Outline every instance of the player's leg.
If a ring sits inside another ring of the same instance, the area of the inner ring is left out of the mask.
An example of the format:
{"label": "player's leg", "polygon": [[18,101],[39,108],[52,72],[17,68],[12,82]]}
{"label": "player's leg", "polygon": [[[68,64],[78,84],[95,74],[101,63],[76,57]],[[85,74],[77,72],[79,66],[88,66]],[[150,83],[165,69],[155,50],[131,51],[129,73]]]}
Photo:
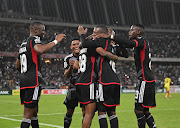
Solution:
{"label": "player's leg", "polygon": [[145,108],[144,110],[145,118],[146,116],[146,121],[149,127],[150,128],[156,128],[156,125],[154,119],[152,115],[149,111],[149,108]]}
{"label": "player's leg", "polygon": [[168,96],[168,94],[169,92],[167,87],[165,87],[166,91],[165,96],[166,99]]}
{"label": "player's leg", "polygon": [[80,104],[80,106],[82,109],[82,124],[85,116],[85,106],[82,104]]}
{"label": "player's leg", "polygon": [[40,90],[39,86],[38,86],[34,88],[22,89],[21,88],[20,95],[21,99],[21,103],[25,104],[24,105],[24,116],[21,124],[21,128],[29,128],[29,127],[31,123],[31,118],[33,117],[34,113],[37,113],[38,100],[39,94],[39,90]]}
{"label": "player's leg", "polygon": [[[38,115],[37,117],[38,111],[38,103],[40,99],[41,93],[41,89],[42,91],[41,86],[39,86],[38,91],[38,97],[35,95],[34,94],[34,98],[37,99],[32,101],[36,104],[36,105],[33,115],[31,119],[31,124],[32,128],[39,128]],[[37,87],[35,90],[37,91]],[[35,98],[36,96],[37,98]]]}
{"label": "player's leg", "polygon": [[134,111],[136,115],[137,119],[138,125],[139,128],[145,128],[146,120],[146,118],[144,112],[144,107],[142,107],[143,99],[144,95],[145,87],[146,82],[141,80],[138,80],[138,84],[136,90],[137,88],[135,96],[135,107]]}
{"label": "player's leg", "polygon": [[31,123],[31,117],[32,117],[34,112],[34,108],[28,108],[24,106],[24,114],[21,124],[21,128],[29,128],[29,127]]}
{"label": "player's leg", "polygon": [[107,120],[106,116],[107,108],[103,103],[102,100],[101,102],[97,102],[96,105],[96,107],[98,111],[98,117],[100,128],[108,128]]}
{"label": "player's leg", "polygon": [[94,116],[95,111],[96,107],[96,103],[94,102],[95,103],[90,103],[86,105],[85,106],[85,110],[86,112],[83,123],[82,128],[89,128],[91,124],[93,116]]}
{"label": "player's leg", "polygon": [[64,118],[64,128],[69,128],[72,120],[72,116],[74,112],[74,109],[70,108],[67,108],[67,110],[66,114]]}
{"label": "player's leg", "polygon": [[66,96],[64,103],[66,106],[67,110],[66,114],[64,118],[64,128],[69,128],[71,124],[73,114],[76,106],[78,106],[78,102],[77,93],[75,89],[74,88],[70,88],[68,91],[68,92]]}
{"label": "player's leg", "polygon": [[38,109],[38,105],[35,109],[35,110],[32,117],[31,118],[31,124],[32,128],[39,128],[38,115],[37,117]]}
{"label": "player's leg", "polygon": [[119,128],[118,119],[117,115],[116,114],[116,107],[109,107],[107,112],[109,119],[111,127],[112,128]]}

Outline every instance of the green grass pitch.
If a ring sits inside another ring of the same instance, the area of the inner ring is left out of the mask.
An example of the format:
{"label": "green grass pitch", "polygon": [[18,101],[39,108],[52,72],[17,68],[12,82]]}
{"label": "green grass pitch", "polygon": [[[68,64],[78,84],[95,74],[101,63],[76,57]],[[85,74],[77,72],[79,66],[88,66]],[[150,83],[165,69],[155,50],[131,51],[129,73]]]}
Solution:
{"label": "green grass pitch", "polygon": [[[156,99],[157,107],[155,108],[150,109],[150,110],[154,117],[157,128],[179,128],[180,126],[180,93],[172,93],[173,98],[171,98],[165,99],[163,93],[159,93],[157,94],[156,95]],[[63,122],[64,116],[66,112],[66,108],[63,104],[64,99],[66,95],[42,95],[39,104],[39,115],[38,115],[40,126],[42,128],[63,128]],[[19,96],[5,95],[0,95],[0,128],[16,128],[20,127],[20,123],[22,119],[23,111],[23,107],[24,106],[20,105],[20,100]],[[134,94],[121,94],[121,105],[117,107],[117,114],[119,121],[119,127],[122,128],[137,128],[137,124],[136,117],[133,111],[134,107]],[[80,107],[77,107],[74,114],[71,125],[71,128],[81,128],[81,125],[82,115]],[[96,114],[92,123],[92,128],[99,128],[97,113]]]}

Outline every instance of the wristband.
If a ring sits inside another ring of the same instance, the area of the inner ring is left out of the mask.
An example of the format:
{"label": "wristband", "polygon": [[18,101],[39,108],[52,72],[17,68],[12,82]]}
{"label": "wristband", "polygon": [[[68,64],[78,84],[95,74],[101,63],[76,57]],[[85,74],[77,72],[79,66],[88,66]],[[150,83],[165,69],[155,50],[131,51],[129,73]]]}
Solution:
{"label": "wristband", "polygon": [[55,45],[59,42],[57,40],[53,40],[55,41],[51,41],[55,43]]}
{"label": "wristband", "polygon": [[114,39],[114,35],[112,35],[111,34],[110,39]]}

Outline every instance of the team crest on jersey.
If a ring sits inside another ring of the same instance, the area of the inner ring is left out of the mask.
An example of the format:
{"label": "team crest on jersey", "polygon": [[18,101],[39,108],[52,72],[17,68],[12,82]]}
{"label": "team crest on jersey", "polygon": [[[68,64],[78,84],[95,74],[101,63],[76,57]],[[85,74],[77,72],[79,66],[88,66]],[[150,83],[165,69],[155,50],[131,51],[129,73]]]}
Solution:
{"label": "team crest on jersey", "polygon": [[41,37],[35,36],[36,39],[34,40],[36,44],[37,43],[41,43],[40,38]]}

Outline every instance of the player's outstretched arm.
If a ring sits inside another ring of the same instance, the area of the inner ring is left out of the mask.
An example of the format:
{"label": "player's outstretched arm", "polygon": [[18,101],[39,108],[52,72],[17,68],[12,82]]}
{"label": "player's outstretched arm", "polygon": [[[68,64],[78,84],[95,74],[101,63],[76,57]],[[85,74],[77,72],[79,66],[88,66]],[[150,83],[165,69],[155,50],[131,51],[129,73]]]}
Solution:
{"label": "player's outstretched arm", "polygon": [[40,44],[36,44],[34,47],[34,49],[38,54],[42,54],[49,51],[57,44],[63,40],[61,39],[64,39],[66,35],[64,34],[60,34],[56,36],[55,40],[45,45]]}
{"label": "player's outstretched arm", "polygon": [[118,56],[113,54],[109,52],[104,50],[102,47],[98,47],[97,49],[96,47],[96,52],[100,54],[101,56],[106,57],[111,60],[113,60],[117,61],[118,60]]}

